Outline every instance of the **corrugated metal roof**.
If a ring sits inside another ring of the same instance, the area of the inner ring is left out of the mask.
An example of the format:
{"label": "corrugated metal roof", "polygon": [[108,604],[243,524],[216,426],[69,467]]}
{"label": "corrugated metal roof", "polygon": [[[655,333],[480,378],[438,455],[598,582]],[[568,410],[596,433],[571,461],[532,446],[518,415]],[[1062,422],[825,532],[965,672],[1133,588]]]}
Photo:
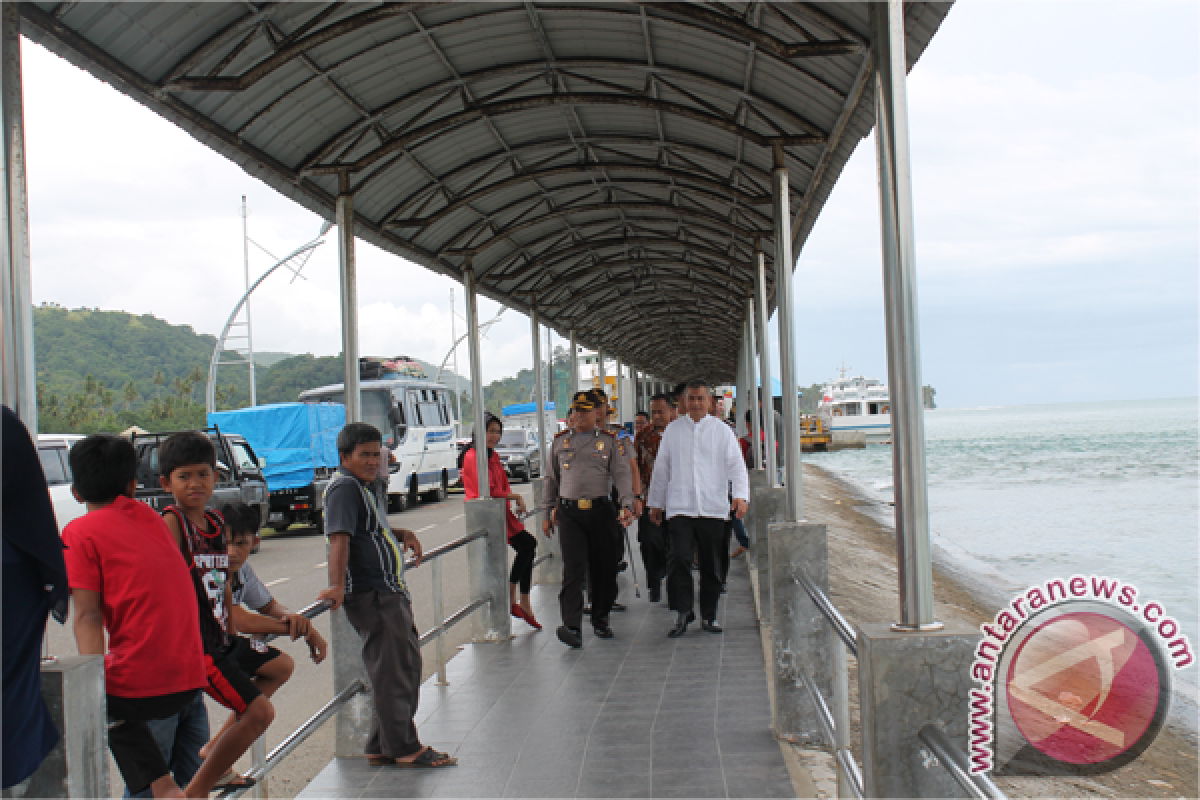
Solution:
{"label": "corrugated metal roof", "polygon": [[[866,9],[863,3],[65,3],[22,3],[23,33],[168,118],[279,191],[329,218],[341,182],[353,189],[359,237],[458,280],[467,264],[475,268],[481,293],[526,312],[535,301],[544,321],[564,335],[574,326],[582,342],[665,378],[732,379],[756,244],[772,257],[769,179],[774,143],[784,143],[791,187],[797,253],[848,157],[873,124]],[[922,53],[950,6],[949,2],[905,4],[910,63]]]}

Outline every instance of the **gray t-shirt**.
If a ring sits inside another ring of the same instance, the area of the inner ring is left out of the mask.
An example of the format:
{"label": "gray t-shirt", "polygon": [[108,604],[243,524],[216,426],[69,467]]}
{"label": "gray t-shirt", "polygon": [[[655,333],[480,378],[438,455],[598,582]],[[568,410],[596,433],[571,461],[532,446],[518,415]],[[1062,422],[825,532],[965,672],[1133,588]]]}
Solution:
{"label": "gray t-shirt", "polygon": [[325,530],[329,533],[350,533],[349,552],[345,590],[349,593],[376,591],[383,593],[408,593],[403,578],[404,564],[403,547],[389,529],[386,518],[380,511],[375,495],[357,478],[339,469],[326,489],[324,499]]}
{"label": "gray t-shirt", "polygon": [[249,564],[245,564],[237,572],[233,582],[232,593],[234,604],[242,604],[255,611],[260,611],[271,603],[273,597]]}

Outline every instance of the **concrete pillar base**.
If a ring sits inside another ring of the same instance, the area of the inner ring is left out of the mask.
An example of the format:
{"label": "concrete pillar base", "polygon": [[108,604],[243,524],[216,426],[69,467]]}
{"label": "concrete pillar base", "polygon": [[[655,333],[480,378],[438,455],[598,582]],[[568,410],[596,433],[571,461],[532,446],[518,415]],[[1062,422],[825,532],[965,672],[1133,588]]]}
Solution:
{"label": "concrete pillar base", "polygon": [[59,742],[30,777],[21,783],[3,791],[3,797],[44,797],[63,798],[106,797],[110,796],[104,672],[103,656],[72,656],[59,658],[41,666],[42,695],[54,723],[61,735]]}
{"label": "concrete pillar base", "polygon": [[833,701],[832,646],[842,646],[835,641],[831,626],[795,576],[803,570],[814,584],[828,595],[828,567],[826,526],[813,524],[784,523],[770,526],[769,532],[774,668],[772,672],[775,684],[773,717],[776,735],[796,743],[818,746],[826,744],[816,706],[799,676],[804,673],[815,685],[830,707]]}
{"label": "concrete pillar base", "polygon": [[769,623],[771,619],[770,574],[770,560],[769,529],[771,525],[783,523],[785,519],[787,498],[784,487],[751,488],[751,508],[755,509],[754,514],[754,536],[759,544],[755,562],[759,577],[761,623]]}
{"label": "concrete pillar base", "polygon": [[472,615],[473,641],[506,641],[512,637],[508,582],[508,550],[505,519],[506,500],[494,498],[481,498],[464,502],[466,533],[487,529],[489,536],[468,543],[467,549],[470,595],[472,599],[483,597],[490,601]]}
{"label": "concrete pillar base", "polygon": [[954,624],[936,632],[900,633],[883,624],[858,625],[858,666],[863,745],[865,792],[868,797],[960,797],[963,791],[943,767],[922,756],[918,732],[930,721],[942,727],[952,744],[966,753],[968,694],[971,687],[970,666],[980,634],[966,625]]}
{"label": "concrete pillar base", "polygon": [[[546,516],[542,514],[528,518],[526,523],[527,529],[536,537],[538,544],[537,559],[549,556],[534,569],[533,579],[536,584],[561,583],[562,571],[561,552],[557,536],[547,537],[542,531]],[[532,480],[533,492],[533,502],[531,509],[541,508],[544,488],[544,478],[536,478]]]}
{"label": "concrete pillar base", "polygon": [[369,737],[373,705],[373,695],[362,657],[362,640],[350,622],[343,608],[330,612],[334,679],[334,694],[339,693],[356,680],[361,680],[367,691],[356,694],[337,712],[336,721],[334,757],[357,757],[363,754]]}

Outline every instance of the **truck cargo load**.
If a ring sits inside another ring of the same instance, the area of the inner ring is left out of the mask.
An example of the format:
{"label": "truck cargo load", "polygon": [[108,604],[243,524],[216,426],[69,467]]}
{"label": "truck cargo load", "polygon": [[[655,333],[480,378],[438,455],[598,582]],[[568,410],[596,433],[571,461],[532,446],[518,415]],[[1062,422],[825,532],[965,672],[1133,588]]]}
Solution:
{"label": "truck cargo load", "polygon": [[265,461],[264,474],[270,491],[304,487],[312,484],[318,470],[324,472],[338,468],[339,458],[336,443],[337,436],[345,424],[345,406],[339,403],[304,403],[296,402],[260,406],[231,411],[208,413],[208,425],[219,427],[222,432],[240,434],[249,442],[259,457]]}

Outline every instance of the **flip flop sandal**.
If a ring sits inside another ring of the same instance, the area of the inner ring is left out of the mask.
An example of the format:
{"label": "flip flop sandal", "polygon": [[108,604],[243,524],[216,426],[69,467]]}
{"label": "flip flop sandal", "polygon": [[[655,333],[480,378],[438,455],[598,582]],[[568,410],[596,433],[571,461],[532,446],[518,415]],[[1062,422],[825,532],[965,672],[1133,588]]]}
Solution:
{"label": "flip flop sandal", "polygon": [[410,761],[396,759],[395,766],[403,768],[437,768],[457,765],[459,759],[437,751],[429,746],[414,759]]}
{"label": "flip flop sandal", "polygon": [[256,785],[257,781],[255,779],[240,775],[230,769],[216,782],[211,791],[215,791],[229,789],[246,789],[251,788]]}
{"label": "flip flop sandal", "polygon": [[396,759],[383,755],[365,755],[369,766],[376,767],[390,766],[396,764]]}

